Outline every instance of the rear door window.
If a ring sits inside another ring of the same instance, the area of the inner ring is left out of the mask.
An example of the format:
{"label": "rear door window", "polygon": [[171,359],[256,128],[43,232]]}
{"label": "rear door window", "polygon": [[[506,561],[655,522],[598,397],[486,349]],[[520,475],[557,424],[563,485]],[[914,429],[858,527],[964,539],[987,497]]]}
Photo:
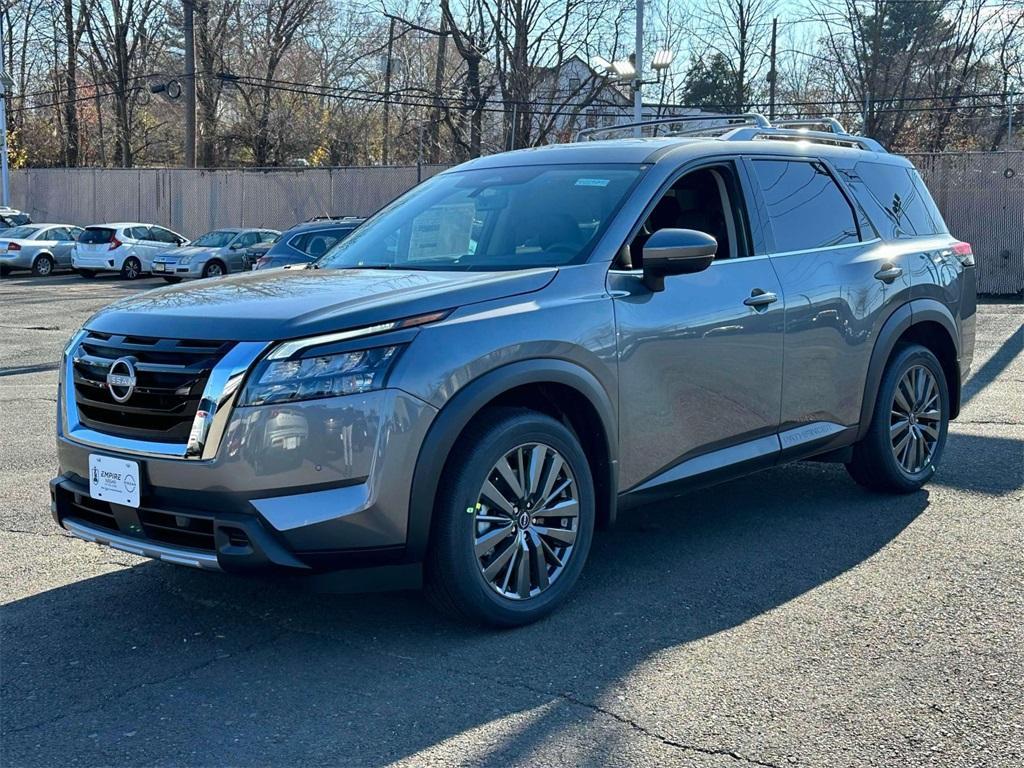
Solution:
{"label": "rear door window", "polygon": [[290,245],[294,248],[314,258],[318,258],[342,239],[351,230],[347,229],[325,229],[301,234],[291,240]]}
{"label": "rear door window", "polygon": [[133,239],[143,241],[147,241],[152,240],[149,227],[138,226],[136,227],[131,227],[126,229],[126,234]]}
{"label": "rear door window", "polygon": [[936,234],[945,230],[945,226],[930,196],[916,172],[903,166],[884,163],[861,162],[856,164],[851,180],[854,189],[881,229],[884,238],[893,239]]}
{"label": "rear door window", "polygon": [[178,244],[178,238],[173,232],[158,226],[154,226],[150,228],[149,240],[156,242],[168,244]]}
{"label": "rear door window", "polygon": [[756,178],[763,197],[774,236],[776,252],[811,250],[858,242],[860,238],[854,211],[846,197],[823,164],[812,161],[772,160],[752,160]]}

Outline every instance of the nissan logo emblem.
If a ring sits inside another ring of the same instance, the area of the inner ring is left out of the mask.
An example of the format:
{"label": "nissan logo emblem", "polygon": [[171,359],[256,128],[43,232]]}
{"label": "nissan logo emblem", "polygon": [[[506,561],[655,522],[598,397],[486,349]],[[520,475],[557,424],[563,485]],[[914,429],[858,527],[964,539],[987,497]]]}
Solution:
{"label": "nissan logo emblem", "polygon": [[106,381],[109,393],[114,400],[119,403],[124,403],[132,396],[137,382],[133,358],[121,357],[112,362],[106,376]]}

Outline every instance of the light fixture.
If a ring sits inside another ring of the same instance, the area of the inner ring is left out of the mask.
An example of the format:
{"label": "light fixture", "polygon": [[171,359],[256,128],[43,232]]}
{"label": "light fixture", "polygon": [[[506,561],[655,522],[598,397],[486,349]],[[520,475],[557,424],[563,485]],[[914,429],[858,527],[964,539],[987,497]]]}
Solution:
{"label": "light fixture", "polygon": [[623,80],[628,80],[634,78],[636,74],[636,70],[634,64],[628,60],[621,60],[611,63],[612,71],[617,78]]}
{"label": "light fixture", "polygon": [[674,54],[671,50],[665,49],[660,50],[654,55],[651,66],[654,71],[661,71],[667,69],[671,64],[674,58]]}
{"label": "light fixture", "polygon": [[603,75],[608,74],[612,69],[612,63],[600,55],[595,55],[590,60],[590,66],[596,71]]}

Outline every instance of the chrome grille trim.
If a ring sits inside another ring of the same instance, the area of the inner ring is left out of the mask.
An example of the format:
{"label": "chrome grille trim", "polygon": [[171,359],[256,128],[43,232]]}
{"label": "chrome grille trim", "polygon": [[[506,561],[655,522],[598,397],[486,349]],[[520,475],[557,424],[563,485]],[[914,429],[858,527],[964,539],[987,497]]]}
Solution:
{"label": "chrome grille trim", "polygon": [[254,363],[270,346],[269,342],[238,342],[214,365],[206,382],[190,432],[189,440],[184,443],[168,443],[129,438],[98,431],[83,424],[77,407],[74,384],[74,361],[81,345],[89,334],[84,328],[74,336],[65,349],[59,385],[63,434],[69,440],[90,447],[145,457],[175,459],[200,460],[210,459],[215,456],[244,376]]}

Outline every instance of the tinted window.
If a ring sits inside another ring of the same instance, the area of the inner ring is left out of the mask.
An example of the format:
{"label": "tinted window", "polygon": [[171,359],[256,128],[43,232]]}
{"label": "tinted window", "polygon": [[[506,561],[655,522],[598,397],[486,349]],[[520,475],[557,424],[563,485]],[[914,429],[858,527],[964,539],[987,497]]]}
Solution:
{"label": "tinted window", "polygon": [[149,239],[153,241],[164,243],[177,244],[179,240],[177,236],[168,230],[157,226],[150,227]]}
{"label": "tinted window", "polygon": [[72,239],[67,228],[53,228],[45,231],[45,239],[57,241],[66,241]]}
{"label": "tinted window", "polygon": [[352,230],[348,229],[326,229],[300,234],[291,240],[289,244],[294,248],[314,258],[318,258],[324,255],[328,250],[345,237]]}
{"label": "tinted window", "polygon": [[88,228],[84,230],[78,241],[83,244],[101,244],[110,242],[114,236],[115,232],[113,229],[97,227],[99,228]]}
{"label": "tinted window", "polygon": [[775,239],[775,251],[786,252],[834,246],[859,241],[858,229],[851,206],[824,166],[817,163],[803,161],[755,160],[753,164],[758,182],[764,196]]}
{"label": "tinted window", "polygon": [[854,188],[864,193],[858,195],[883,230],[882,235],[888,239],[934,234],[944,229],[937,211],[933,214],[934,204],[916,173],[905,167],[882,163],[860,162],[855,167]]}

